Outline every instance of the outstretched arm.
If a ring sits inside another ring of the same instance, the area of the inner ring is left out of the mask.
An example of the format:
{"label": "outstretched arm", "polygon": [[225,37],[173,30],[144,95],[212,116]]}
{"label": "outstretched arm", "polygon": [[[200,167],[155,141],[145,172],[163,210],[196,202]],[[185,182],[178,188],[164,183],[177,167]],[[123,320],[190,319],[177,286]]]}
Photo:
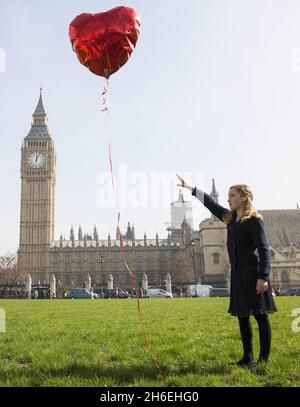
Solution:
{"label": "outstretched arm", "polygon": [[191,191],[192,195],[196,197],[220,220],[225,223],[223,218],[226,212],[230,212],[230,210],[224,207],[219,204],[209,195],[203,191],[196,187],[193,187],[189,185],[185,182],[183,178],[176,174],[180,182],[181,183],[176,185],[186,188]]}
{"label": "outstretched arm", "polygon": [[229,211],[230,210],[222,206],[217,202],[208,194],[197,187],[195,186],[192,190],[192,195],[199,199],[204,205],[206,207],[220,220],[225,223],[223,219],[225,213]]}
{"label": "outstretched arm", "polygon": [[253,247],[254,251],[257,248],[259,255],[259,269],[258,278],[264,280],[269,281],[270,267],[270,256],[269,243],[265,232],[264,223],[261,218],[253,217],[251,225],[251,233],[253,241]]}

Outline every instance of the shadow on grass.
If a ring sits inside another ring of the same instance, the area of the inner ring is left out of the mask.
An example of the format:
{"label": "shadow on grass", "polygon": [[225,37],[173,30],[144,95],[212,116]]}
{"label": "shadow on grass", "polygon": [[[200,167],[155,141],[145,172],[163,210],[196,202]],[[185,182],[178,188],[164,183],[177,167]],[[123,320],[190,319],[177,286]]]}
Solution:
{"label": "shadow on grass", "polygon": [[[116,385],[128,385],[135,381],[135,379],[149,379],[153,381],[160,381],[161,377],[155,367],[150,365],[148,366],[137,365],[125,366],[120,365],[116,366],[91,366],[81,365],[73,363],[69,365],[56,368],[51,367],[47,368],[38,369],[33,366],[30,368],[17,370],[16,377],[21,378],[25,378],[29,382],[29,386],[43,386],[44,381],[57,378],[63,381],[65,379],[69,384],[70,380],[76,384],[76,380],[87,379],[98,381],[102,379],[112,379]],[[12,372],[0,372],[0,379],[5,380],[7,375],[12,381]],[[171,370],[166,367],[161,366],[163,373],[166,377],[171,373]]]}
{"label": "shadow on grass", "polygon": [[[65,379],[76,383],[76,379],[94,379],[98,381],[102,379],[112,379],[116,385],[124,386],[132,384],[137,379],[142,379],[156,381],[159,385],[163,385],[162,379],[157,369],[152,365],[136,365],[127,366],[123,365],[111,366],[86,366],[73,363],[67,366],[56,368],[49,367],[38,370],[33,367],[25,369],[20,369],[16,375],[20,378],[28,379],[29,386],[43,386],[43,382],[49,379],[54,378]],[[231,373],[230,367],[225,364],[216,364],[202,365],[198,363],[191,364],[171,368],[167,366],[160,365],[163,373],[170,385],[176,385],[176,382],[167,378],[171,376],[183,377],[187,374],[204,375],[212,374],[214,375],[218,374],[222,375]],[[0,372],[0,378],[5,380],[6,373]],[[11,371],[8,375],[12,379]]]}

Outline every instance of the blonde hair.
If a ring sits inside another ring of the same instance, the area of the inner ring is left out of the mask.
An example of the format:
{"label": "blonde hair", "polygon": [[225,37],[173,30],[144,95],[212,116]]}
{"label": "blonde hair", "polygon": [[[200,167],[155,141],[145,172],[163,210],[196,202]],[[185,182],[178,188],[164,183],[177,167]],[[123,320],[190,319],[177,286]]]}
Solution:
{"label": "blonde hair", "polygon": [[[236,184],[229,187],[231,188],[229,189],[233,188],[239,193],[241,197],[246,198],[246,199],[243,203],[243,212],[241,217],[240,220],[241,223],[246,221],[252,217],[253,216],[257,217],[258,218],[263,219],[263,217],[256,209],[253,204],[253,193],[249,186],[244,184]],[[228,224],[232,221],[233,215],[236,215],[236,210],[228,210],[225,214],[223,218],[224,224]]]}

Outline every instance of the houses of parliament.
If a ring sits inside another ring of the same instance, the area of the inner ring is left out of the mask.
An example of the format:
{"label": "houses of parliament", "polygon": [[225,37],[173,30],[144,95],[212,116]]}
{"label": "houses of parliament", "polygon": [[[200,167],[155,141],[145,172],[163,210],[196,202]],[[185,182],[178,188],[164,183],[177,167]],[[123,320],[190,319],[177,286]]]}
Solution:
{"label": "houses of parliament", "polygon": [[[61,233],[59,240],[55,240],[55,195],[56,175],[56,152],[54,140],[49,131],[47,116],[43,102],[41,89],[39,99],[32,117],[31,128],[22,141],[21,152],[21,185],[19,241],[18,258],[23,260],[27,273],[31,275],[33,283],[47,283],[54,274],[59,285],[66,290],[72,287],[82,287],[89,274],[93,285],[106,286],[109,274],[113,275],[114,287],[128,289],[132,287],[131,277],[123,261],[118,233],[112,239],[110,233],[105,239],[100,238],[96,225],[91,234],[83,232],[80,226],[76,232],[72,226],[67,240]],[[149,285],[163,285],[169,272],[173,285],[182,286],[196,283],[209,284],[215,287],[228,287],[230,280],[230,265],[226,244],[227,232],[226,225],[213,215],[202,220],[197,228],[193,229],[192,202],[183,200],[183,193],[179,191],[178,200],[170,204],[171,218],[165,238],[159,238],[158,234],[153,238],[148,238],[145,232],[143,239],[136,239],[134,226],[128,223],[126,232],[123,236],[125,256],[138,284],[141,284],[143,276],[147,275]],[[298,206],[294,209],[278,209],[258,210],[263,216],[270,246],[271,262],[271,280],[274,287],[300,286],[300,210]],[[213,179],[211,195],[218,202],[218,193]]]}

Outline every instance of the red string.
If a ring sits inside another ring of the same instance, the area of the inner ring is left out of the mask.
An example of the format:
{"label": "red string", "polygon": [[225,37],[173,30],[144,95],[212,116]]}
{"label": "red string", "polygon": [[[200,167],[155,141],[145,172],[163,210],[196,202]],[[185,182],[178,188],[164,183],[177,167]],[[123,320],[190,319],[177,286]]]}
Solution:
{"label": "red string", "polygon": [[[120,243],[121,251],[124,261],[126,268],[129,272],[134,289],[136,293],[137,305],[138,313],[145,345],[152,359],[154,365],[158,371],[166,387],[170,386],[169,385],[165,376],[155,357],[152,353],[145,333],[144,325],[141,313],[141,309],[139,299],[139,290],[137,289],[136,282],[134,276],[129,267],[126,261],[124,249],[123,239],[119,224],[120,220],[120,212],[118,208],[117,228],[120,239]],[[108,98],[109,94],[108,79],[106,78],[102,93],[103,101],[103,109],[100,111],[106,111],[109,119],[109,113]],[[109,140],[109,161],[112,180],[112,188],[115,193],[114,184],[114,180],[112,163],[111,154],[111,144]]]}
{"label": "red string", "polygon": [[114,192],[114,182],[113,171],[112,167],[111,152],[111,145],[109,141],[109,158],[110,168],[112,179],[112,186]]}
{"label": "red string", "polygon": [[107,111],[108,116],[109,114],[109,101],[108,97],[109,93],[109,85],[108,78],[105,78],[105,83],[103,87],[102,94],[102,101],[103,109],[100,110],[103,111]]}

